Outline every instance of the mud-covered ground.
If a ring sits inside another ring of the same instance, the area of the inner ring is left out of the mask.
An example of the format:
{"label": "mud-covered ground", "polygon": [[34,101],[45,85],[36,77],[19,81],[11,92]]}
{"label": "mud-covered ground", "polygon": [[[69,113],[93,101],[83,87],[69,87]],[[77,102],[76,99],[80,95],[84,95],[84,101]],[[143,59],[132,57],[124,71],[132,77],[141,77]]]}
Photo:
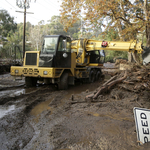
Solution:
{"label": "mud-covered ground", "polygon": [[0,150],[15,150],[19,149],[28,150],[146,150],[150,150],[150,143],[139,146],[138,145],[133,110],[134,107],[150,108],[150,91],[144,89],[134,89],[136,83],[129,85],[125,85],[129,88],[122,88],[124,84],[117,84],[111,91],[99,96],[94,102],[86,101],[85,96],[89,95],[97,88],[103,84],[110,77],[107,74],[102,81],[88,84],[84,84],[77,82],[75,86],[70,86],[68,90],[64,91],[58,91],[56,87],[51,85],[37,85],[37,87],[28,89],[24,87],[24,80],[16,80],[8,74],[0,75]]}

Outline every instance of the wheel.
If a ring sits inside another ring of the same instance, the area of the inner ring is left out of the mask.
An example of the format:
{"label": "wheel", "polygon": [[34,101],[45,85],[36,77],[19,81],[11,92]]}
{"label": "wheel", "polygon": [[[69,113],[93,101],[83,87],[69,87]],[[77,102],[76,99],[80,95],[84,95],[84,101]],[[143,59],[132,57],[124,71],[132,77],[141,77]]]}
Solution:
{"label": "wheel", "polygon": [[32,78],[32,86],[36,86],[37,82],[37,78]]}
{"label": "wheel", "polygon": [[36,78],[30,77],[25,77],[25,83],[26,87],[31,87],[36,86],[37,80]]}
{"label": "wheel", "polygon": [[93,83],[95,80],[95,75],[93,70],[91,70],[90,73],[89,78],[89,82]]}
{"label": "wheel", "polygon": [[66,73],[64,72],[61,77],[60,80],[60,82],[58,84],[58,89],[60,90],[64,90],[68,89],[68,73]]}
{"label": "wheel", "polygon": [[99,81],[101,77],[101,72],[99,71],[97,71],[96,76],[96,81]]}
{"label": "wheel", "polygon": [[25,83],[26,87],[32,87],[32,78],[30,77],[25,77]]}

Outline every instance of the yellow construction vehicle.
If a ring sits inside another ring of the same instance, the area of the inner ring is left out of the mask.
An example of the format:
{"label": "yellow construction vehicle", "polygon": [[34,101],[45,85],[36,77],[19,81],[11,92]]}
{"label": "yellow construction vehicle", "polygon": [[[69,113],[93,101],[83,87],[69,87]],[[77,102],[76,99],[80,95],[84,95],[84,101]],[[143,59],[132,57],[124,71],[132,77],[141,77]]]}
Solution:
{"label": "yellow construction vehicle", "polygon": [[101,75],[102,58],[104,58],[104,50],[114,50],[131,52],[135,52],[142,53],[143,49],[141,47],[141,43],[136,43],[136,41],[130,42],[117,42],[111,41],[111,42],[91,40],[86,39],[74,40],[72,42],[70,37],[62,35],[53,35],[49,36],[45,36],[44,39],[41,51],[27,51],[25,54],[23,66],[11,66],[11,76],[20,76],[25,77],[25,83],[27,87],[35,86],[38,80],[48,84],[52,83],[53,84],[57,84],[59,89],[63,90],[68,88],[68,85],[74,85],[75,80],[79,79],[85,81],[93,82],[100,79]]}

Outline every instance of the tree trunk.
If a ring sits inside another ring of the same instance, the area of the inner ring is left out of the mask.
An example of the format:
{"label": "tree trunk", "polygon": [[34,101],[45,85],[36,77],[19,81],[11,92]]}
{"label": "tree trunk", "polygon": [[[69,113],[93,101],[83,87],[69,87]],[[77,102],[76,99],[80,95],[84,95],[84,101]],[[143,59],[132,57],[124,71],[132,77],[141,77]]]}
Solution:
{"label": "tree trunk", "polygon": [[[117,20],[117,24],[119,24],[117,26],[118,34],[120,38],[120,40],[125,41],[124,36],[123,38],[121,34],[122,32],[121,22]],[[132,54],[133,53],[128,52],[128,61],[130,62],[134,62],[134,58]]]}
{"label": "tree trunk", "polygon": [[140,59],[135,51],[135,53],[128,52],[128,61],[131,62],[135,62],[139,64],[140,63]]}
{"label": "tree trunk", "polygon": [[143,8],[145,16],[145,21],[147,22],[146,25],[146,37],[147,41],[146,46],[149,47],[150,47],[150,25],[149,21],[150,21],[149,17],[149,13],[148,0],[144,0],[144,7]]}
{"label": "tree trunk", "polygon": [[132,53],[128,52],[128,60],[129,62],[133,62],[133,60]]}
{"label": "tree trunk", "polygon": [[150,47],[150,25],[148,25],[150,24],[146,25],[146,37],[147,41],[146,46],[149,47]]}

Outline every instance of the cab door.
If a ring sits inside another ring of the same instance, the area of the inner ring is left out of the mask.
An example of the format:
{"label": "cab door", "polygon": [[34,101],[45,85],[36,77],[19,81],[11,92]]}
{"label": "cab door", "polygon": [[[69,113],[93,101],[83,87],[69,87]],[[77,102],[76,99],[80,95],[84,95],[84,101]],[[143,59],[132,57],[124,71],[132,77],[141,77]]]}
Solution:
{"label": "cab door", "polygon": [[[56,56],[54,61],[55,63],[55,67],[60,68],[71,68],[71,41],[70,37],[60,36],[58,41],[56,55],[54,56]],[[63,41],[66,41],[66,45],[64,45],[65,42]]]}

